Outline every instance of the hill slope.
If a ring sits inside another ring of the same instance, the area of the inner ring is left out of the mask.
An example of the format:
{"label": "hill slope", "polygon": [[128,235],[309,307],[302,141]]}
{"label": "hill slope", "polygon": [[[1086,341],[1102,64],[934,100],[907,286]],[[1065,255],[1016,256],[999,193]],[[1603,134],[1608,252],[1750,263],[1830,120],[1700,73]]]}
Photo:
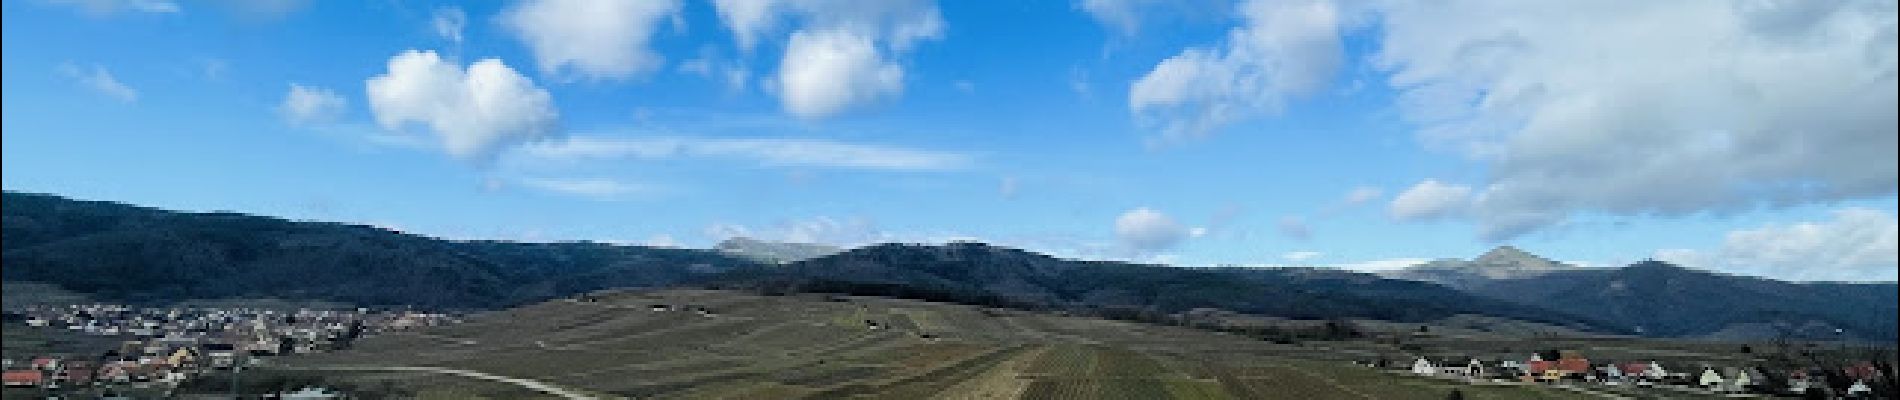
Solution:
{"label": "hill slope", "polygon": [[1079,307],[1169,314],[1196,308],[1217,308],[1246,313],[1304,319],[1363,318],[1402,321],[1429,321],[1461,314],[1477,314],[1582,327],[1605,327],[1596,322],[1508,302],[1478,297],[1428,283],[1388,279],[1345,271],[1310,269],[1196,269],[1108,262],[1066,260],[1026,251],[966,242],[938,246],[891,244],[876,245],[773,268],[741,268],[720,276],[725,287],[796,291],[844,292],[1036,307]]}
{"label": "hill slope", "polygon": [[106,202],[71,200],[49,195],[6,192],[0,214],[5,239],[0,271],[7,281],[40,281],[107,299],[153,301],[205,298],[265,297],[337,301],[357,304],[417,305],[439,307],[498,307],[608,287],[669,285],[752,262],[709,251],[584,243],[454,242],[357,225],[295,221],[230,213],[181,213]]}
{"label": "hill slope", "polygon": [[1505,245],[1471,261],[1448,259],[1386,273],[1382,276],[1438,283],[1478,295],[1551,309],[1613,323],[1620,328],[1652,336],[1757,339],[1788,334],[1800,338],[1835,338],[1837,327],[1848,338],[1868,340],[1895,340],[1900,287],[1893,283],[1798,283],[1693,270],[1651,260],[1622,268],[1586,268],[1561,264]]}

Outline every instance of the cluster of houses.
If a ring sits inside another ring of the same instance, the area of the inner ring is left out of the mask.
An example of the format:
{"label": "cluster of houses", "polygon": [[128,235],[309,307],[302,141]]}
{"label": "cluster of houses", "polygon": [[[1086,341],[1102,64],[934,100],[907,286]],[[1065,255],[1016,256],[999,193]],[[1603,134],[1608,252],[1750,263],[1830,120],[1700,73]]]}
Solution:
{"label": "cluster of houses", "polygon": [[1786,383],[1778,386],[1787,394],[1803,394],[1813,388],[1851,398],[1872,395],[1872,386],[1893,378],[1886,376],[1869,362],[1859,362],[1843,368],[1840,373],[1853,381],[1845,387],[1831,387],[1820,369],[1788,371],[1771,375],[1761,368],[1717,367],[1705,365],[1697,367],[1681,366],[1672,370],[1655,361],[1613,362],[1594,364],[1577,351],[1563,351],[1554,359],[1547,360],[1542,354],[1534,354],[1526,361],[1510,360],[1487,362],[1475,358],[1436,361],[1421,357],[1414,360],[1405,371],[1417,375],[1475,380],[1516,381],[1534,383],[1586,383],[1614,385],[1661,386],[1698,389],[1719,393],[1753,393],[1774,394],[1767,376],[1785,377]]}
{"label": "cluster of houses", "polygon": [[92,356],[35,355],[16,360],[12,354],[0,359],[4,366],[3,385],[11,387],[72,388],[99,385],[126,385],[134,387],[173,386],[201,372],[239,367],[274,355],[316,353],[344,348],[354,339],[387,331],[448,324],[459,320],[450,314],[395,310],[336,310],[314,309],[278,310],[243,308],[150,308],[108,304],[36,306],[5,311],[7,318],[35,327],[66,330],[83,334],[123,338],[118,347]]}

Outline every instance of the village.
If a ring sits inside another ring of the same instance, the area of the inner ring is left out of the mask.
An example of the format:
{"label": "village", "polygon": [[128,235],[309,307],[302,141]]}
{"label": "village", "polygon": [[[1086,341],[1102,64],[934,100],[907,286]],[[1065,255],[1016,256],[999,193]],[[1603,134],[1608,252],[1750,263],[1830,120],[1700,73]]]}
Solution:
{"label": "village", "polygon": [[165,390],[205,373],[243,368],[273,356],[318,353],[347,348],[355,339],[391,331],[455,323],[459,318],[449,314],[409,310],[341,309],[269,309],[234,307],[139,307],[111,304],[86,304],[82,305],[34,306],[5,311],[6,320],[41,329],[56,329],[84,335],[123,338],[116,349],[108,349],[96,354],[8,354],[0,362],[4,364],[4,385],[8,388],[38,388],[52,393],[98,388]]}
{"label": "village", "polygon": [[1564,350],[1533,354],[1524,360],[1502,360],[1486,361],[1475,358],[1443,359],[1416,358],[1407,365],[1381,360],[1361,364],[1394,372],[1430,377],[1458,380],[1473,384],[1541,384],[1567,386],[1596,385],[1603,387],[1636,387],[1736,397],[1749,395],[1833,398],[1874,398],[1876,388],[1892,379],[1872,362],[1859,361],[1834,369],[1813,368],[1782,370],[1760,367],[1742,367],[1693,364],[1668,365],[1655,361],[1594,362],[1578,351]]}

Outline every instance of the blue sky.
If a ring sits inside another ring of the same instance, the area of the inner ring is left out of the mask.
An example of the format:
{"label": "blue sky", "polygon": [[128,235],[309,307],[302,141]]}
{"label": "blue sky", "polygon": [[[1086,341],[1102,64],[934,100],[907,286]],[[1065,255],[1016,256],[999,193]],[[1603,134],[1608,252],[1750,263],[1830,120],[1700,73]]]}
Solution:
{"label": "blue sky", "polygon": [[4,2],[4,188],[188,210],[230,210],[303,219],[357,222],[441,237],[605,241],[702,247],[732,235],[841,244],[977,239],[1077,257],[1201,264],[1317,265],[1380,270],[1424,258],[1469,257],[1507,242],[1559,260],[1609,266],[1655,256],[1703,268],[1791,279],[1895,279],[1895,10],[1879,1],[1764,3],[1466,3],[1431,9],[1401,2],[1095,0],[1015,2],[666,1],[636,2],[173,2],[161,0],[65,0]]}

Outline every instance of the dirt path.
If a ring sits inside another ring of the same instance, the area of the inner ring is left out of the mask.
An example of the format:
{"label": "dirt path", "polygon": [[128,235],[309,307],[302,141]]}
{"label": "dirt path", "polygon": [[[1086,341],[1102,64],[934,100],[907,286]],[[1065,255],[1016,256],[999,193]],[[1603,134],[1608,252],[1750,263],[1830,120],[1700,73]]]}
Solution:
{"label": "dirt path", "polygon": [[594,397],[576,392],[547,383],[534,380],[496,375],[483,372],[439,367],[403,366],[300,366],[296,367],[284,367],[288,369],[345,371],[388,372],[425,372],[459,376],[510,384],[570,400],[594,400]]}

